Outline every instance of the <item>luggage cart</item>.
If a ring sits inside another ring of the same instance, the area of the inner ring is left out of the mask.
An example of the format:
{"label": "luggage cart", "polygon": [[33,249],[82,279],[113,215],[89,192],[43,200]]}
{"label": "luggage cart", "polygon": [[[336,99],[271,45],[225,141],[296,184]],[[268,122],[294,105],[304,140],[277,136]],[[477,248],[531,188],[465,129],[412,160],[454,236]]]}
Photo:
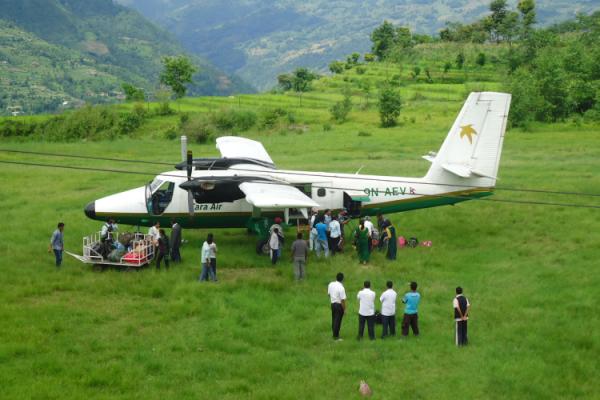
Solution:
{"label": "luggage cart", "polygon": [[[131,251],[127,251],[118,261],[112,261],[103,256],[101,248],[105,245],[101,239],[101,232],[96,232],[88,236],[83,237],[83,255],[75,254],[67,251],[66,253],[86,264],[91,264],[97,266],[112,266],[130,268],[139,268],[149,263],[153,260],[155,253],[155,246],[153,245],[152,236],[140,233],[135,233],[131,241]],[[109,233],[109,240],[113,239],[114,233]]]}

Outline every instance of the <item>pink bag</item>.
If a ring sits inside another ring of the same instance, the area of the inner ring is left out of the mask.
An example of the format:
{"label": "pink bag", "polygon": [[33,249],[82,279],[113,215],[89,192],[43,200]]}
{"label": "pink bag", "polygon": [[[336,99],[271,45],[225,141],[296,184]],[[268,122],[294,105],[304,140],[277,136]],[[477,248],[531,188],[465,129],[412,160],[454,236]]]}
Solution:
{"label": "pink bag", "polygon": [[398,238],[398,247],[402,248],[407,246],[407,242],[405,238],[406,237],[400,236]]}
{"label": "pink bag", "polygon": [[367,397],[368,397],[372,395],[372,391],[368,384],[363,380],[361,380],[359,386],[359,392],[362,396]]}

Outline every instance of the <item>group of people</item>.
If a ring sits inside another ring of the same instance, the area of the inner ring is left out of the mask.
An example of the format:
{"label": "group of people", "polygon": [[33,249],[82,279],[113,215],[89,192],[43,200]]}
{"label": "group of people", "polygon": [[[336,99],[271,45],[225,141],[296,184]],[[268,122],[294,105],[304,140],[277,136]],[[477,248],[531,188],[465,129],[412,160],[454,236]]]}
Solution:
{"label": "group of people", "polygon": [[397,255],[397,238],[396,229],[389,219],[384,218],[380,213],[377,217],[378,227],[375,227],[369,216],[367,216],[359,221],[359,225],[354,232],[354,243],[357,251],[360,264],[368,264],[375,243],[379,251],[386,251],[386,258],[390,260],[395,260]]}
{"label": "group of people", "polygon": [[[375,340],[375,325],[377,316],[375,308],[376,294],[371,288],[371,281],[365,281],[361,290],[357,293],[358,307],[358,340],[363,339],[365,324],[367,327],[369,340]],[[341,324],[347,308],[345,288],[343,284],[344,274],[339,272],[335,280],[328,285],[328,294],[330,298],[332,317],[332,329],[333,339],[337,341],[341,340],[340,335]],[[386,281],[386,288],[379,298],[381,306],[382,339],[396,334],[396,310],[397,294],[393,287],[393,281]],[[405,293],[401,300],[405,304],[402,322],[402,336],[407,337],[411,329],[414,336],[419,336],[418,309],[421,297],[417,289],[417,282],[411,282],[409,291]],[[457,287],[453,303],[455,322],[455,342],[458,347],[468,344],[467,331],[467,324],[470,307],[469,301],[463,294],[462,287]]]}
{"label": "group of people", "polygon": [[350,220],[346,210],[342,210],[336,215],[332,215],[332,211],[328,209],[324,211],[323,215],[319,215],[317,210],[313,210],[309,222],[310,233],[309,238],[309,249],[316,252],[318,257],[323,253],[325,257],[343,251],[345,234],[344,229]]}
{"label": "group of people", "polygon": [[176,220],[171,220],[171,233],[170,240],[164,229],[162,229],[159,221],[156,221],[154,225],[149,228],[148,234],[151,238],[152,242],[155,247],[156,257],[156,269],[160,269],[161,263],[164,259],[165,267],[168,269],[170,265],[170,260],[176,263],[181,262],[180,248],[182,240],[182,229],[180,225]]}

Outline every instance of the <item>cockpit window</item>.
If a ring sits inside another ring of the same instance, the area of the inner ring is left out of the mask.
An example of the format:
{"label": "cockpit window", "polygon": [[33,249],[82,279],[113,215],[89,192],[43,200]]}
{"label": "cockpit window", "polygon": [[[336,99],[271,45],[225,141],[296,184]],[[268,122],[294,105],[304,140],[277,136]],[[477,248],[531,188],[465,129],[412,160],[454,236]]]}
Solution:
{"label": "cockpit window", "polygon": [[156,177],[150,184],[150,189],[151,193],[153,193],[165,182]]}

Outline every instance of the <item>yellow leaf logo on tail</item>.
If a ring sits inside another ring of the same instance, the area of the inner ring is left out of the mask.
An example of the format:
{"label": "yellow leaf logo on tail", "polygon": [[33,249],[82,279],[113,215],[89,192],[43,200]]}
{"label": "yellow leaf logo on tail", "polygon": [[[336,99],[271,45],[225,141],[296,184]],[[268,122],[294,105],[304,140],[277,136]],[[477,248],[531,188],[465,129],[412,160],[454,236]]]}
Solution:
{"label": "yellow leaf logo on tail", "polygon": [[470,144],[472,144],[473,140],[472,135],[477,135],[477,133],[475,130],[472,126],[472,124],[469,124],[461,127],[460,137],[461,139],[466,136],[469,140]]}

